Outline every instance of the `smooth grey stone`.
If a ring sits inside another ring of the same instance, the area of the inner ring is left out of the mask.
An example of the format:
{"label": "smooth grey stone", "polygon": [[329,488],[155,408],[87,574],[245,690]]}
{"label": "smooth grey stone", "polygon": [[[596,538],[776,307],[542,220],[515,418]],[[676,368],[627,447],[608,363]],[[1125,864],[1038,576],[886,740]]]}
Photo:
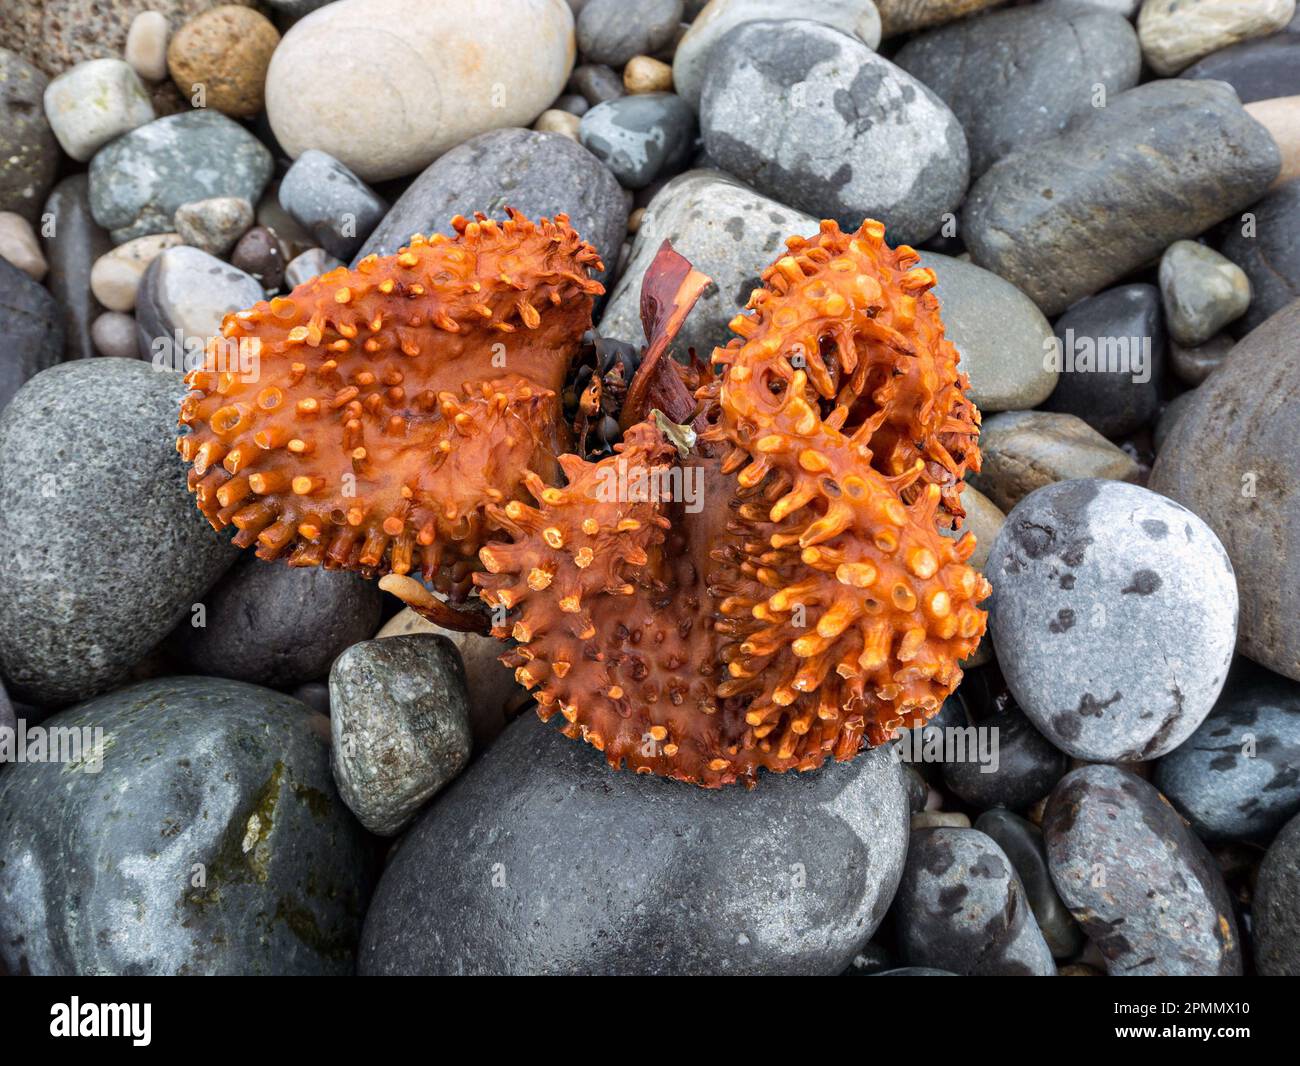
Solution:
{"label": "smooth grey stone", "polygon": [[718,165],[766,194],[822,218],[832,218],[853,232],[867,216],[884,222],[890,244],[919,243],[933,235],[960,204],[969,179],[969,157],[964,134],[955,116],[931,90],[859,41],[821,23],[797,20],[748,22],[730,31],[712,51],[716,60],[704,84],[699,111],[705,148]]}
{"label": "smooth grey stone", "polygon": [[91,338],[97,355],[125,358],[135,358],[139,355],[135,320],[133,314],[111,311],[107,311],[98,316],[92,325]]}
{"label": "smooth grey stone", "polygon": [[197,673],[233,678],[282,689],[327,676],[334,659],[348,647],[371,636],[380,623],[383,597],[376,584],[352,572],[286,566],[283,562],[267,563],[248,553],[226,573],[202,599],[203,613],[194,611],[178,625],[170,642],[177,655]]}
{"label": "smooth grey stone", "polygon": [[703,84],[715,60],[713,49],[732,28],[746,22],[785,19],[792,16],[824,24],[860,40],[867,47],[875,51],[881,40],[881,18],[873,0],[801,0],[796,8],[784,0],[713,0],[703,17],[693,20],[678,45],[672,59],[674,89],[695,107],[699,107]]}
{"label": "smooth grey stone", "polygon": [[1300,347],[1300,302],[1295,302],[1238,343],[1221,366],[1195,391],[1195,398],[1173,428],[1155,464],[1150,487],[1188,506],[1205,520],[1222,541],[1232,559],[1241,596],[1239,651],[1275,672],[1300,681],[1300,585],[1295,576],[1300,553],[1300,490],[1294,473],[1300,466]]}
{"label": "smooth grey stone", "polygon": [[1253,330],[1300,296],[1300,240],[1295,239],[1300,230],[1300,177],[1281,185],[1230,221],[1227,235],[1220,245],[1220,251],[1245,271],[1251,285],[1252,298],[1248,311],[1237,321],[1237,329],[1242,334]]}
{"label": "smooth grey stone", "polygon": [[1011,511],[991,550],[986,573],[993,586],[988,625],[1005,680],[1024,713],[1053,744],[1077,758],[1098,761],[1138,761],[1162,756],[1186,740],[1211,711],[1226,678],[1236,636],[1237,590],[1229,557],[1213,531],[1188,509],[1156,493],[1122,482],[1087,479],[1055,483],[1030,494]]}
{"label": "smooth grey stone", "polygon": [[30,702],[61,705],[113,687],[178,622],[237,555],[225,536],[213,531],[187,491],[185,468],[175,449],[177,410],[185,388],[180,378],[136,360],[101,358],[61,364],[33,377],[0,417],[0,670],[11,693]]}
{"label": "smooth grey stone", "polygon": [[302,253],[286,264],[284,282],[286,288],[290,290],[322,274],[346,265],[340,260],[331,255],[322,248],[313,248]]}
{"label": "smooth grey stone", "polygon": [[155,367],[182,370],[202,361],[204,341],[219,332],[221,321],[227,313],[251,307],[266,297],[263,288],[254,278],[235,267],[195,248],[183,245],[168,248],[151,261],[142,278],[137,296],[135,313],[140,358],[149,360]]}
{"label": "smooth grey stone", "polygon": [[689,346],[706,360],[716,345],[725,345],[731,336],[728,324],[760,283],[760,273],[785,249],[784,239],[791,235],[813,236],[819,229],[818,221],[764,196],[718,171],[692,170],[669,181],[648,206],[633,243],[631,257],[607,303],[599,324],[599,334],[638,345],[645,341],[640,315],[641,286],[646,272],[665,239],[698,270],[712,279],[676,337],[674,349],[683,356]]}
{"label": "smooth grey stone", "polygon": [[62,712],[45,723],[46,728],[103,729],[102,768],[95,772],[93,761],[22,763],[0,775],[0,957],[15,971],[51,975],[350,975],[369,878],[364,838],[335,793],[328,769],[328,734],[319,717],[288,696],[239,682],[195,677],[167,677],[133,685]]}
{"label": "smooth grey stone", "polygon": [[388,210],[388,204],[342,163],[318,149],[307,149],[292,164],[279,185],[278,195],[281,206],[312,235],[326,251],[342,260],[352,256]]}
{"label": "smooth grey stone", "polygon": [[1158,418],[1153,435],[1153,445],[1157,455],[1163,451],[1166,443],[1179,418],[1186,412],[1192,401],[1196,391],[1193,389],[1176,396],[1164,406]]}
{"label": "smooth grey stone", "polygon": [[921,253],[921,265],[934,268],[938,282],[933,291],[938,298],[946,337],[955,344],[960,355],[959,369],[970,377],[969,398],[984,412],[1034,408],[1050,395],[1057,382],[1057,372],[1047,364],[1053,336],[1051,324],[1027,296],[1004,279],[965,260],[927,251]]}
{"label": "smooth grey stone", "polygon": [[1176,377],[1189,386],[1197,386],[1206,380],[1212,372],[1220,366],[1236,342],[1228,333],[1222,333],[1195,347],[1185,347],[1172,340],[1168,351],[1170,365]]}
{"label": "smooth grey stone", "polygon": [[1133,774],[1114,766],[1090,765],[1067,774],[1049,799],[1042,826],[1052,880],[1069,910],[1104,957],[1110,976],[1234,976],[1242,973],[1241,943],[1233,902],[1212,856],[1153,787]]}
{"label": "smooth grey stone", "polygon": [[1075,116],[1060,135],[1016,151],[996,162],[972,187],[963,210],[962,234],[975,262],[1003,276],[1026,292],[1046,314],[1054,315],[1159,255],[1174,240],[1194,236],[1257,200],[1280,173],[1280,155],[1271,135],[1244,111],[1231,88],[1221,83],[1174,79],[1150,82],[1111,97],[1106,106]]}
{"label": "smooth grey stone", "polygon": [[1149,284],[1133,284],[1113,288],[1075,304],[1058,319],[1054,328],[1061,371],[1054,391],[1041,406],[1044,410],[1076,415],[1106,437],[1113,438],[1129,435],[1150,423],[1158,410],[1164,371],[1166,337],[1159,291]]}
{"label": "smooth grey stone", "polygon": [[1020,878],[1040,930],[1055,959],[1067,959],[1076,956],[1084,945],[1083,933],[1060,898],[1050,876],[1045,845],[1040,828],[1019,815],[1007,810],[997,809],[982,813],[973,826],[994,840],[1007,856]]}
{"label": "smooth grey stone", "polygon": [[899,766],[883,748],[809,774],[764,775],[756,789],[705,790],[667,779],[610,770],[600,753],[528,715],[518,720],[417,820],[384,873],[366,920],[359,963],[361,974],[403,973],[760,974],[840,974],[882,921],[901,873],[907,838],[907,802]]}
{"label": "smooth grey stone", "polygon": [[587,63],[576,66],[570,77],[567,88],[580,95],[592,106],[617,98],[625,94],[625,89],[620,75],[610,67],[604,64]]}
{"label": "smooth grey stone", "polygon": [[1159,269],[1159,284],[1169,331],[1174,340],[1183,345],[1194,346],[1205,342],[1245,312],[1251,301],[1251,287],[1247,277],[1241,268],[1211,248],[1196,242],[1183,240],[1173,243],[1162,256]]}
{"label": "smooth grey stone", "polygon": [[943,768],[943,780],[946,787],[963,801],[979,810],[1002,807],[1023,811],[1048,794],[1067,770],[1067,757],[1043,736],[1016,706],[1009,706],[1000,712],[978,721],[976,728],[991,731],[996,729],[996,763],[989,764],[979,761],[969,744],[967,758],[946,762]]}
{"label": "smooth grey stone", "polygon": [[1213,52],[1185,69],[1178,76],[1182,78],[1215,80],[1229,83],[1244,104],[1281,97],[1300,95],[1300,36],[1293,32],[1283,32],[1240,42]]}
{"label": "smooth grey stone", "polygon": [[64,326],[58,305],[47,290],[21,270],[0,257],[0,410],[4,409],[27,380],[61,360],[64,353]]}
{"label": "smooth grey stone", "polygon": [[43,210],[52,222],[53,229],[41,242],[50,268],[44,282],[63,311],[64,333],[64,359],[88,358],[97,354],[90,329],[103,310],[90,288],[90,272],[95,261],[112,249],[113,245],[106,231],[96,224],[90,211],[88,177],[83,173],[68,176],[56,185],[45,202]]}
{"label": "smooth grey stone", "polygon": [[996,842],[976,829],[937,827],[912,832],[906,865],[892,908],[902,960],[908,965],[940,969],[968,976],[1055,976],[1051,953],[1027,903],[1025,888],[1010,861]]}
{"label": "smooth grey stone", "polygon": [[1188,820],[1196,834],[1206,841],[1250,840],[1267,842],[1288,819],[1300,811],[1300,684],[1242,659],[1237,662],[1213,711],[1187,741],[1157,762],[1152,782]]}
{"label": "smooth grey stone", "polygon": [[623,186],[630,189],[641,189],[663,175],[669,175],[682,169],[694,155],[697,132],[694,110],[680,97],[672,93],[647,93],[620,97],[592,107],[580,120],[578,135],[580,143],[608,167]]}
{"label": "smooth grey stone", "polygon": [[568,137],[509,127],[481,134],[448,151],[421,173],[394,204],[355,257],[353,263],[368,254],[394,254],[413,234],[454,233],[449,223],[456,214],[471,218],[476,210],[496,219],[505,219],[505,206],[514,207],[532,220],[568,213],[572,227],[600,253],[606,269],[594,276],[608,284],[625,234],[629,209],[616,179],[594,156]]}
{"label": "smooth grey stone", "polygon": [[575,93],[567,93],[554,100],[552,108],[582,117],[591,106],[582,95]]}
{"label": "smooth grey stone", "polygon": [[967,481],[1006,513],[1032,491],[1056,482],[1082,478],[1102,478],[1134,482],[1139,475],[1139,467],[1134,458],[1106,439],[1075,415],[1041,411],[1007,411],[984,419],[981,432],[982,470],[977,474],[968,474]]}
{"label": "smooth grey stone", "polygon": [[1300,814],[1291,819],[1274,840],[1260,866],[1253,904],[1255,961],[1259,973],[1264,976],[1300,976]]}
{"label": "smooth grey stone", "polygon": [[37,223],[41,204],[58,168],[60,157],[59,147],[45,115],[43,97],[48,81],[46,76],[15,53],[0,47],[0,211],[15,211],[30,222]]}
{"label": "smooth grey stone", "polygon": [[331,758],[334,777],[343,800],[367,829],[381,836],[394,836],[407,826],[424,804],[457,776],[469,761],[472,743],[465,672],[455,646],[444,636],[422,633],[361,642],[345,650],[334,663],[329,676],[332,740]]}
{"label": "smooth grey stone", "polygon": [[620,68],[636,55],[653,55],[672,41],[683,18],[683,0],[638,0],[634,5],[622,0],[587,0],[576,19],[576,39],[579,52],[589,61]]}
{"label": "smooth grey stone", "polygon": [[94,155],[89,170],[91,208],[97,223],[109,231],[117,244],[140,236],[171,231],[176,209],[186,203],[218,196],[236,196],[255,204],[272,173],[272,154],[240,124],[211,109],[189,111],[154,120],[108,143]]}
{"label": "smooth grey stone", "polygon": [[972,175],[979,175],[1005,154],[1060,133],[1070,119],[1097,106],[1099,86],[1105,100],[1136,85],[1141,67],[1141,54],[1136,32],[1124,16],[1085,7],[1037,4],[1032,7],[998,11],[950,23],[911,38],[895,56],[895,62],[935,92],[950,107],[962,125],[969,143]]}

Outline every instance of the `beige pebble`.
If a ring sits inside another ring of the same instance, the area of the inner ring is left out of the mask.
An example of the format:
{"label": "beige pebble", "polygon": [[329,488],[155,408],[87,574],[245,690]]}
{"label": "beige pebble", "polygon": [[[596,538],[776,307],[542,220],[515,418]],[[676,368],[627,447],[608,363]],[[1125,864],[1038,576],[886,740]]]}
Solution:
{"label": "beige pebble", "polygon": [[939,827],[962,828],[971,828],[969,816],[959,812],[928,811],[911,814],[910,826],[913,830]]}
{"label": "beige pebble", "polygon": [[96,351],[102,356],[110,357],[133,358],[137,356],[137,342],[134,316],[123,312],[107,311],[97,317],[91,327],[91,335]]}
{"label": "beige pebble", "polygon": [[1267,35],[1284,28],[1295,14],[1296,0],[1198,0],[1190,4],[1185,0],[1145,0],[1137,20],[1137,31],[1143,55],[1150,67],[1162,76],[1172,76],[1197,60],[1215,51],[1238,42]]}
{"label": "beige pebble", "polygon": [[37,281],[41,281],[49,268],[31,224],[21,214],[0,211],[0,258],[4,259]]}
{"label": "beige pebble", "polygon": [[124,50],[124,58],[140,77],[155,82],[167,77],[167,47],[169,32],[169,25],[166,17],[158,11],[141,11],[132,21],[128,32]]}
{"label": "beige pebble", "polygon": [[652,57],[640,55],[629,60],[624,69],[623,76],[624,86],[629,94],[635,94],[671,91],[673,86],[673,73],[670,65]]}
{"label": "beige pebble", "polygon": [[90,282],[92,292],[101,305],[110,310],[122,312],[130,311],[135,307],[136,297],[143,274],[153,260],[166,249],[182,243],[177,233],[148,235],[126,242],[100,257],[92,267]]}
{"label": "beige pebble", "polygon": [[628,217],[627,228],[628,232],[634,234],[639,230],[646,211],[646,207],[639,207],[632,211]]}
{"label": "beige pebble", "polygon": [[1290,96],[1258,101],[1245,105],[1245,110],[1269,131],[1279,149],[1282,164],[1281,171],[1273,184],[1273,188],[1300,176],[1300,96]]}
{"label": "beige pebble", "polygon": [[535,122],[533,128],[538,131],[556,133],[566,136],[574,140],[578,140],[578,131],[580,123],[579,117],[569,112],[557,109],[548,109],[541,114]]}
{"label": "beige pebble", "polygon": [[265,83],[271,58],[280,41],[280,35],[271,21],[254,9],[232,5],[222,5],[195,16],[177,31],[168,45],[167,60],[171,75],[179,90],[193,99],[198,87],[202,87],[204,105],[235,117],[253,117],[263,109]]}

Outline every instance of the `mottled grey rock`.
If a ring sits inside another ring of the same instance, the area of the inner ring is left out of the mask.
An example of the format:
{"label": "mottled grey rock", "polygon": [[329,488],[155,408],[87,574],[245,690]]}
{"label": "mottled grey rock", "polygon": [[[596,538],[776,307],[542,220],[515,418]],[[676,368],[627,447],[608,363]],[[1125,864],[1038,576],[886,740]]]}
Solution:
{"label": "mottled grey rock", "polygon": [[697,127],[694,112],[688,103],[675,93],[660,92],[623,96],[592,107],[580,120],[578,135],[580,143],[607,166],[625,188],[642,189],[661,176],[670,176],[684,167],[695,153]]}
{"label": "mottled grey rock", "polygon": [[1221,252],[1244,270],[1251,284],[1252,296],[1250,307],[1238,323],[1241,333],[1251,331],[1300,296],[1300,242],[1295,238],[1300,229],[1300,177],[1281,185],[1231,221],[1227,235],[1220,245]]}
{"label": "mottled grey rock", "polygon": [[606,64],[583,64],[574,68],[567,85],[570,90],[580,95],[592,106],[624,95],[625,91],[620,75]]}
{"label": "mottled grey rock", "polygon": [[1054,391],[1042,406],[1046,410],[1076,415],[1106,437],[1115,438],[1130,434],[1151,422],[1159,407],[1160,387],[1163,381],[1166,338],[1159,293],[1152,285],[1134,284],[1113,288],[1075,304],[1058,319],[1055,326],[1056,356],[1061,372]]}
{"label": "mottled grey rock", "polygon": [[326,251],[342,259],[352,256],[386,213],[389,205],[348,168],[324,152],[309,148],[301,154],[286,173],[279,186],[279,199],[283,208],[311,233]]}
{"label": "mottled grey rock", "polygon": [[1063,779],[1049,800],[1042,825],[1050,871],[1058,892],[1083,930],[1105,958],[1109,975],[1158,976],[1241,975],[1241,943],[1231,898],[1213,858],[1154,788],[1133,774],[1114,766],[1092,765],[1074,771]]}
{"label": "mottled grey rock", "polygon": [[179,370],[189,367],[184,358],[196,352],[201,362],[203,342],[218,332],[222,318],[226,313],[250,307],[265,297],[263,287],[248,274],[198,249],[187,246],[177,246],[166,249],[150,263],[141,281],[136,300],[137,335],[140,357],[151,361],[156,366]]}
{"label": "mottled grey rock", "polygon": [[620,68],[635,55],[652,55],[671,42],[683,17],[683,0],[638,0],[634,5],[622,0],[587,0],[576,20],[576,35],[578,50],[587,60]]}
{"label": "mottled grey rock", "polygon": [[1237,591],[1230,561],[1214,532],[1191,511],[1153,492],[1121,482],[1087,479],[1055,483],[1030,494],[1011,511],[992,549],[986,573],[993,586],[988,625],[1007,684],[1031,722],[1058,747],[1077,758],[1100,761],[1148,760],[1166,753],[1184,741],[1208,715],[1226,679],[1236,635]]}
{"label": "mottled grey rock", "polygon": [[184,243],[216,256],[224,256],[253,224],[255,211],[249,201],[240,197],[221,196],[204,199],[180,206],[174,214],[174,230]]}
{"label": "mottled grey rock", "polygon": [[[965,759],[945,762],[942,779],[950,792],[980,811],[1000,806],[1018,811],[1026,809],[1048,794],[1067,770],[1067,758],[1045,738],[1019,709],[1013,705],[978,722],[978,728],[990,731],[996,754],[996,761],[984,762],[970,754]],[[968,750],[978,750],[974,745],[968,745]]]}
{"label": "mottled grey rock", "polygon": [[1228,82],[1233,87],[1243,104],[1300,94],[1300,35],[1293,33],[1278,33],[1266,37],[1243,41],[1215,51],[1181,72],[1180,78],[1204,79]]}
{"label": "mottled grey rock", "polygon": [[879,924],[897,885],[906,846],[907,803],[899,767],[883,749],[811,773],[764,776],[756,789],[704,790],[666,779],[611,771],[599,753],[562,735],[530,714],[518,721],[422,815],[387,868],[367,917],[358,969],[363,973],[790,973],[838,975]]}
{"label": "mottled grey rock", "polygon": [[1175,342],[1170,343],[1168,352],[1170,365],[1175,375],[1187,385],[1196,386],[1205,381],[1222,363],[1235,344],[1235,340],[1228,334],[1219,334],[1202,344],[1192,347],[1184,347]]}
{"label": "mottled grey rock", "polygon": [[717,45],[701,99],[701,125],[705,148],[718,165],[763,192],[819,217],[833,218],[852,231],[868,216],[886,223],[889,243],[920,243],[935,233],[961,200],[969,178],[969,155],[961,126],[943,102],[925,86],[856,39],[820,23],[794,20],[749,22],[730,31]]}
{"label": "mottled grey rock", "polygon": [[352,572],[293,567],[261,561],[250,553],[241,558],[202,599],[203,612],[192,611],[178,626],[171,641],[175,651],[195,672],[238,679],[278,688],[290,688],[304,681],[325,678],[335,657],[353,644],[371,637],[380,620],[382,595],[376,584]]}
{"label": "mottled grey rock", "polygon": [[906,866],[893,905],[901,956],[908,965],[943,969],[967,976],[1048,976],[1056,974],[1051,953],[1027,904],[1024,886],[1004,852],[991,838],[978,830],[940,827],[912,832]]}
{"label": "mottled grey rock", "polygon": [[90,212],[87,176],[83,173],[68,176],[57,184],[46,199],[43,211],[54,222],[41,243],[50,267],[44,282],[64,313],[64,359],[88,358],[95,354],[90,328],[103,309],[91,290],[90,273],[94,262],[113,248],[108,234],[96,224]]}
{"label": "mottled grey rock", "polygon": [[1103,478],[1125,481],[1135,481],[1140,471],[1135,460],[1074,415],[1039,411],[1015,411],[996,414],[984,420],[981,433],[982,470],[977,474],[968,474],[967,481],[1007,512],[1032,491],[1054,482],[1082,478]]}
{"label": "mottled grey rock", "polygon": [[520,129],[500,129],[476,136],[444,154],[415,179],[372,233],[357,256],[395,253],[414,233],[453,232],[449,223],[456,214],[472,217],[475,210],[502,220],[509,205],[532,219],[567,213],[574,228],[599,251],[607,269],[595,277],[608,283],[625,233],[629,208],[615,177],[581,146],[565,136]]}
{"label": "mottled grey rock", "polygon": [[1300,976],[1300,815],[1296,815],[1280,832],[1270,847],[1260,867],[1253,905],[1255,958],[1259,974],[1266,976]]}
{"label": "mottled grey rock", "polygon": [[175,450],[177,411],[184,387],[180,379],[136,360],[102,358],[62,364],[38,374],[0,415],[0,669],[12,694],[35,703],[68,703],[114,686],[171,628],[233,560],[236,550],[203,519],[186,488],[185,468]]}
{"label": "mottled grey rock", "polygon": [[1064,959],[1076,956],[1084,944],[1083,933],[1060,898],[1051,879],[1043,837],[1040,828],[1019,815],[1007,810],[997,809],[982,813],[973,827],[994,840],[1006,855],[1019,876],[1040,930],[1054,958]]}
{"label": "mottled grey rock", "polygon": [[22,763],[0,773],[0,920],[5,930],[0,957],[14,971],[61,975],[350,974],[370,877],[362,835],[334,791],[328,768],[327,724],[299,703],[281,694],[235,681],[171,676],[134,685],[62,712],[44,726],[103,730],[102,769],[86,756],[79,762]]}
{"label": "mottled grey rock", "polygon": [[1136,34],[1128,20],[1116,14],[1085,7],[1037,4],[950,23],[912,38],[896,55],[895,62],[935,92],[950,107],[962,125],[969,143],[972,175],[979,175],[1003,155],[1060,133],[1069,119],[1097,107],[1097,101],[1135,86],[1142,62]]}
{"label": "mottled grey rock", "polygon": [[429,634],[416,634],[356,643],[340,655],[329,674],[333,772],[341,797],[365,827],[378,835],[394,836],[408,824],[423,805],[461,772],[469,761],[471,746],[468,691],[460,658],[449,639]]}
{"label": "mottled grey rock", "polygon": [[1152,472],[1150,487],[1175,499],[1200,515],[1221,539],[1233,561],[1241,596],[1240,651],[1276,672],[1300,681],[1300,583],[1295,579],[1300,552],[1300,490],[1293,472],[1300,467],[1300,360],[1300,305],[1297,301],[1239,342],[1219,369],[1202,384],[1165,443]]}
{"label": "mottled grey rock", "polygon": [[785,237],[796,234],[810,236],[818,232],[818,221],[755,192],[718,171],[692,170],[667,183],[648,206],[635,237],[630,260],[609,299],[599,325],[600,334],[635,344],[645,343],[639,312],[643,276],[665,238],[699,270],[712,279],[676,338],[675,349],[683,354],[692,346],[705,359],[716,345],[726,344],[731,334],[726,326],[760,283],[759,274],[783,251]]}
{"label": "mottled grey rock", "polygon": [[0,411],[4,408],[27,380],[63,358],[64,328],[58,305],[45,288],[4,259],[0,259]]}
{"label": "mottled grey rock", "polygon": [[1186,346],[1195,346],[1205,342],[1245,312],[1251,301],[1250,282],[1241,268],[1211,248],[1193,241],[1182,240],[1170,245],[1160,260],[1159,283],[1169,331],[1174,340]]}
{"label": "mottled grey rock", "polygon": [[270,152],[241,125],[213,110],[196,110],[157,119],[127,133],[96,153],[89,168],[91,209],[98,224],[109,230],[117,244],[142,235],[171,231],[175,209],[186,203],[216,196],[237,196],[256,203],[273,170]]}
{"label": "mottled grey rock", "polygon": [[1270,134],[1244,111],[1231,88],[1221,83],[1173,80],[1147,83],[1111,97],[1106,106],[1075,116],[1061,134],[1001,158],[973,185],[963,210],[962,235],[976,263],[991,269],[1020,287],[1050,316],[1097,291],[1160,254],[1173,240],[1196,235],[1256,200],[1280,172],[1280,155]]}
{"label": "mottled grey rock", "polygon": [[1052,327],[1031,299],[1004,279],[967,261],[927,251],[922,253],[921,264],[934,268],[939,284],[932,290],[940,301],[940,311],[946,334],[960,352],[960,370],[971,378],[969,396],[982,412],[1033,408],[1047,398],[1056,385],[1057,373],[1046,361],[1051,351]]}
{"label": "mottled grey rock", "polygon": [[59,159],[58,146],[43,111],[43,95],[47,82],[46,76],[13,52],[0,47],[0,211],[13,211],[33,222],[37,220],[43,198],[55,175]]}
{"label": "mottled grey rock", "polygon": [[1287,820],[1300,810],[1300,684],[1272,673],[1243,659],[1234,666],[1226,686],[1210,715],[1184,743],[1157,762],[1153,783],[1189,821],[1194,831],[1205,841],[1248,840],[1267,842]]}
{"label": "mottled grey rock", "polygon": [[858,39],[869,49],[875,50],[881,39],[881,19],[874,0],[802,0],[795,8],[785,0],[712,0],[698,18],[694,19],[677,46],[672,62],[675,91],[698,109],[703,84],[714,60],[713,48],[732,28],[747,22],[766,20],[784,20],[795,14],[801,19],[824,24]]}
{"label": "mottled grey rock", "polygon": [[314,248],[306,251],[296,257],[286,265],[284,283],[286,288],[290,290],[319,275],[345,265],[342,261],[330,255],[324,249]]}

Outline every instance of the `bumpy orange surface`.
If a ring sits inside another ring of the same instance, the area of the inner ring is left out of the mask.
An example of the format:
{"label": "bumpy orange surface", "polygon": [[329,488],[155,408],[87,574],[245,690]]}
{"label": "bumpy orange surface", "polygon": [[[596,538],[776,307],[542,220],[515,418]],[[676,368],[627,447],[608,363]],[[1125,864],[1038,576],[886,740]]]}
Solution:
{"label": "bumpy orange surface", "polygon": [[[556,398],[600,287],[586,276],[597,257],[561,219],[536,226],[516,216],[506,224],[457,222],[458,238],[418,241],[398,256],[323,276],[285,298],[226,319],[223,334],[256,338],[271,371],[245,386],[212,366],[193,375],[182,418],[193,430],[180,443],[200,505],[216,525],[232,520],[266,558],[291,549],[290,562],[406,573],[417,550],[425,571],[456,591],[472,576],[521,684],[534,692],[542,718],[562,715],[564,732],[602,749],[610,763],[713,787],[756,778],[758,770],[813,769],[829,757],[845,759],[936,713],[984,631],[987,584],[966,562],[976,545],[970,533],[955,542],[937,531],[960,520],[964,473],[978,468],[977,417],[940,320],[933,275],[910,248],[889,249],[876,221],[848,236],[828,221],[811,241],[794,237],[731,326],[738,338],[713,353],[713,374],[699,375],[660,360],[642,366],[657,384],[628,392],[673,403],[677,429],[658,411],[630,426],[614,454],[594,463],[569,454]],[[506,346],[503,366],[491,360],[495,341]],[[698,385],[698,406],[691,405],[683,381]]]}

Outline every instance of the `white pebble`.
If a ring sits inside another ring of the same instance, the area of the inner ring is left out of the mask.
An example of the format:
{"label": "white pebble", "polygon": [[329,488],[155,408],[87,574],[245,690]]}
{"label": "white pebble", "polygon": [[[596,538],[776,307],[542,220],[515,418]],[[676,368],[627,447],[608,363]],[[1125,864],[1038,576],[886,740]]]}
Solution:
{"label": "white pebble", "polygon": [[44,107],[47,119],[62,148],[77,161],[88,161],[102,144],[155,119],[155,113],[143,84],[130,65],[121,59],[106,58],[87,61],[76,65],[50,82],[44,93]]}
{"label": "white pebble", "polygon": [[45,276],[48,266],[32,226],[24,217],[12,212],[0,212],[0,256],[38,282]]}
{"label": "white pebble", "polygon": [[113,357],[134,358],[138,356],[135,323],[135,316],[117,311],[107,311],[96,318],[91,327],[91,335],[95,348],[101,356]]}
{"label": "white pebble", "polygon": [[169,32],[169,25],[166,17],[158,11],[141,11],[132,21],[127,37],[124,52],[124,58],[141,78],[153,81],[159,81],[167,77],[168,71],[166,56]]}
{"label": "white pebble", "polygon": [[126,242],[100,257],[92,267],[90,282],[92,292],[101,305],[110,310],[124,312],[134,309],[141,278],[151,262],[166,249],[181,244],[177,233],[148,235]]}

